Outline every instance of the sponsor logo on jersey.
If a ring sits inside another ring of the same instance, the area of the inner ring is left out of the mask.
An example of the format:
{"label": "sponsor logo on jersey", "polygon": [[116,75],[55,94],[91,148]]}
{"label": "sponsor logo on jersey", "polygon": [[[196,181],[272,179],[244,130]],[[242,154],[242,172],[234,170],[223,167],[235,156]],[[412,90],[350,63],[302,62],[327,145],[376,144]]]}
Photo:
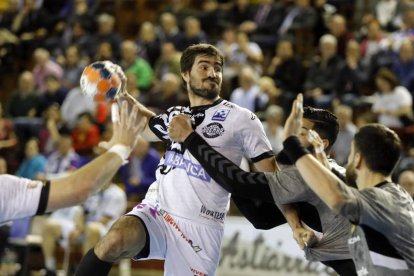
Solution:
{"label": "sponsor logo on jersey", "polygon": [[362,267],[361,269],[357,270],[357,275],[360,276],[364,276],[369,274],[369,273],[366,267]]}
{"label": "sponsor logo on jersey", "polygon": [[213,211],[208,209],[203,205],[202,206],[200,212],[200,216],[215,220],[215,221],[224,222],[225,214],[224,212]]}
{"label": "sponsor logo on jersey", "polygon": [[206,126],[205,125],[202,129],[203,136],[207,138],[215,138],[220,136],[223,135],[224,131],[224,129],[222,125],[218,123],[211,123]]}
{"label": "sponsor logo on jersey", "polygon": [[230,110],[225,109],[221,109],[221,110],[216,111],[213,116],[211,120],[214,121],[225,121],[225,120],[228,115],[230,111]]}
{"label": "sponsor logo on jersey", "polygon": [[180,153],[175,152],[171,151],[167,151],[165,154],[165,161],[164,165],[182,169],[186,170],[187,174],[190,176],[209,182],[212,179],[202,167],[201,165],[192,163],[190,160],[184,158],[182,154]]}
{"label": "sponsor logo on jersey", "polygon": [[257,118],[255,114],[253,113],[251,113],[251,120],[255,120]]}
{"label": "sponsor logo on jersey", "polygon": [[361,241],[359,234],[358,236],[352,237],[348,239],[348,244],[351,245],[356,243],[357,242]]}

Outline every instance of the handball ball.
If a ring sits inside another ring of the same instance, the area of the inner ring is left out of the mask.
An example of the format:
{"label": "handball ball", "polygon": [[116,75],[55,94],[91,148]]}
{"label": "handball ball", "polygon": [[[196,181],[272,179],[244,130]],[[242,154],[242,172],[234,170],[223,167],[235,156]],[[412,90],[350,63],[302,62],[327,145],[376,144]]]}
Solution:
{"label": "handball ball", "polygon": [[119,93],[121,86],[121,80],[119,76],[115,71],[116,65],[109,61],[99,61],[93,63],[89,65],[84,69],[80,79],[80,87],[83,94],[97,102],[109,101],[114,100],[115,96]]}

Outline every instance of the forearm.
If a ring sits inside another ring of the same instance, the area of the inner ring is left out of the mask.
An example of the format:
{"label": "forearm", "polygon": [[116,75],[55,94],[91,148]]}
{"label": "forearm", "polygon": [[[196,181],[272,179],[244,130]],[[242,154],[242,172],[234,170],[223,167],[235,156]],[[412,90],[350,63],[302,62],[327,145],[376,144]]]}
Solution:
{"label": "forearm", "polygon": [[198,161],[211,177],[222,187],[229,192],[237,196],[264,201],[273,204],[274,201],[269,186],[268,181],[264,173],[254,173],[244,171],[232,162],[209,146],[197,133],[193,132],[184,142],[185,146]]}
{"label": "forearm", "polygon": [[53,210],[70,206],[76,205],[84,201],[88,197],[97,191],[109,181],[110,181],[121,166],[124,161],[116,154],[111,152],[107,152],[68,176],[60,179],[53,180],[51,184],[47,209],[47,213]]}
{"label": "forearm", "polygon": [[285,204],[280,206],[288,223],[292,230],[294,230],[298,228],[302,228],[302,226],[301,222],[299,218],[298,212],[294,206],[295,205],[289,204]]}

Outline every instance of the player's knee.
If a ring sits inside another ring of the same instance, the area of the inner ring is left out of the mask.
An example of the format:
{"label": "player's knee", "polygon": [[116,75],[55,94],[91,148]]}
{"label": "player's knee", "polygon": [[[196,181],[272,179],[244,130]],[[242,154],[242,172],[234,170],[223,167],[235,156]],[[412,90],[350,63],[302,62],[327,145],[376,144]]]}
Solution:
{"label": "player's knee", "polygon": [[144,247],[146,238],[141,221],[134,217],[130,216],[124,216],[119,219],[112,227],[108,233],[101,239],[95,247],[95,254],[102,260],[110,262],[114,262],[124,258],[135,256]]}

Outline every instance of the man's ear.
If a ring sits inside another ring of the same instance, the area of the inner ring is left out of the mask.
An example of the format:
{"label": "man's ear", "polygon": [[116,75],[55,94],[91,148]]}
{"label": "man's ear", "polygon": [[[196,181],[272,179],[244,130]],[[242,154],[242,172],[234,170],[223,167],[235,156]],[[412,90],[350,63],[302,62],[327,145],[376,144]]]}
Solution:
{"label": "man's ear", "polygon": [[355,167],[356,169],[360,169],[362,164],[363,158],[359,152],[356,152],[354,156],[354,161]]}
{"label": "man's ear", "polygon": [[181,75],[185,82],[188,83],[189,79],[189,72],[188,71],[186,72],[181,73]]}

